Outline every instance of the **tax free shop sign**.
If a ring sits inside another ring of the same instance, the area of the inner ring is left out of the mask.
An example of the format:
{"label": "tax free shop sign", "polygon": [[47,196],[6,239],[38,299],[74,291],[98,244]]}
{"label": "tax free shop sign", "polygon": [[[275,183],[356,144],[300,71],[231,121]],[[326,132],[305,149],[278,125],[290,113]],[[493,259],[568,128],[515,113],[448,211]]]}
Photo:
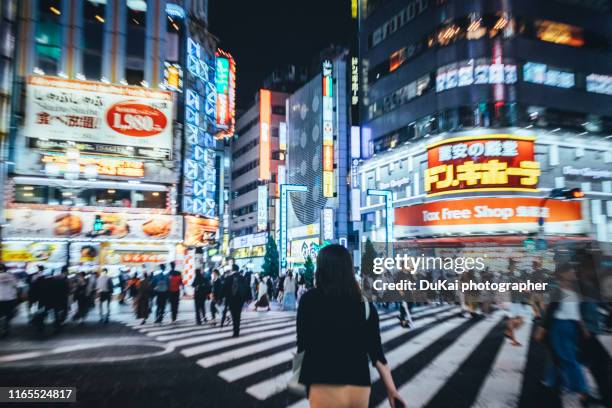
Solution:
{"label": "tax free shop sign", "polygon": [[445,200],[404,207],[396,208],[394,234],[396,239],[408,237],[439,235],[462,235],[468,233],[515,233],[534,232],[538,231],[538,220],[541,216],[545,220],[544,227],[547,234],[581,234],[585,232],[585,226],[582,218],[581,201],[562,201],[550,200],[541,208],[541,199],[536,197],[508,197],[506,198],[476,198]]}

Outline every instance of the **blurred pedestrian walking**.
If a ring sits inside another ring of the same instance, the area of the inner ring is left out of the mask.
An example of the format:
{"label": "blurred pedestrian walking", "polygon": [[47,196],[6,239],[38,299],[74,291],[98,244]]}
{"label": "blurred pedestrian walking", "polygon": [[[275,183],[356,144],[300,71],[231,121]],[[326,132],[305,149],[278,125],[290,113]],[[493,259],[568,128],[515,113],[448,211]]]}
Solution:
{"label": "blurred pedestrian walking", "polygon": [[69,308],[69,300],[71,292],[70,283],[68,279],[68,266],[63,266],[59,274],[58,274],[52,278],[53,286],[52,285],[53,297],[53,305],[55,320],[55,330],[59,331],[66,320],[68,316]]}
{"label": "blurred pedestrian walking", "polygon": [[[244,303],[248,301],[250,297],[250,290],[249,283],[240,273],[238,265],[234,264],[231,272],[224,280],[224,298],[229,309],[232,318],[233,332],[233,337],[239,337],[241,313]],[[222,327],[224,324],[225,314],[226,310],[224,309],[221,325]]]}
{"label": "blurred pedestrian walking", "polygon": [[163,320],[165,312],[166,305],[168,298],[168,291],[169,281],[168,276],[165,272],[165,265],[160,263],[159,269],[152,279],[153,286],[155,294],[156,302],[156,318],[155,323],[161,324]]}
{"label": "blurred pedestrian walking", "polygon": [[180,272],[176,270],[175,262],[170,262],[170,270],[168,280],[169,280],[168,287],[168,297],[170,305],[171,311],[171,318],[173,323],[176,322],[179,308],[180,297],[181,293],[181,288],[183,287],[182,276]]}
{"label": "blurred pedestrian walking", "polygon": [[77,305],[77,310],[73,316],[73,320],[78,323],[83,324],[88,313],[90,305],[90,299],[88,295],[88,280],[86,276],[85,272],[80,272],[76,278],[74,293],[74,299]]}
{"label": "blurred pedestrian walking", "polygon": [[220,305],[223,298],[223,285],[221,277],[218,269],[214,269],[211,274],[212,292],[210,308],[211,310],[212,322],[211,320],[212,325],[216,325],[216,316],[218,311],[217,306]]}
{"label": "blurred pedestrian walking", "polygon": [[580,297],[577,291],[576,273],[574,268],[568,261],[557,266],[556,272],[559,288],[551,295],[553,301],[549,303],[540,327],[536,330],[535,339],[539,341],[546,341],[551,355],[545,374],[544,385],[552,390],[563,389],[576,393],[583,402],[587,403],[590,398],[582,365],[578,362],[578,346],[581,338],[587,333],[582,320],[580,306]]}
{"label": "blurred pedestrian walking", "polygon": [[296,310],[296,299],[297,283],[292,271],[288,271],[288,272],[284,279],[283,288],[283,310],[288,311],[292,311]]}
{"label": "blurred pedestrian walking", "polygon": [[7,336],[9,334],[10,326],[10,322],[15,314],[16,307],[18,303],[18,281],[12,273],[8,272],[4,264],[0,263],[0,338]]}
{"label": "blurred pedestrian walking", "polygon": [[141,324],[145,324],[151,312],[151,298],[154,292],[150,275],[145,272],[143,276],[139,281],[135,299],[134,298],[136,318],[142,320]]}
{"label": "blurred pedestrian walking", "polygon": [[269,277],[264,277],[259,280],[259,283],[257,289],[257,300],[255,304],[255,310],[256,312],[259,308],[263,308],[269,311],[271,310],[269,301],[268,296],[268,287]]}
{"label": "blurred pedestrian walking", "polygon": [[209,279],[203,275],[201,269],[197,268],[195,271],[194,279],[192,283],[192,287],[194,288],[194,302],[196,317],[196,323],[201,326],[202,322],[207,322],[206,313],[206,299],[210,296],[211,290],[211,284]]}
{"label": "blurred pedestrian walking", "polygon": [[[113,286],[112,278],[108,275],[108,271],[105,267],[101,272],[96,281],[96,289],[97,295],[99,299],[99,306],[100,322],[108,323],[110,318],[110,306],[114,284]],[[104,306],[106,303],[106,314],[104,311]]]}

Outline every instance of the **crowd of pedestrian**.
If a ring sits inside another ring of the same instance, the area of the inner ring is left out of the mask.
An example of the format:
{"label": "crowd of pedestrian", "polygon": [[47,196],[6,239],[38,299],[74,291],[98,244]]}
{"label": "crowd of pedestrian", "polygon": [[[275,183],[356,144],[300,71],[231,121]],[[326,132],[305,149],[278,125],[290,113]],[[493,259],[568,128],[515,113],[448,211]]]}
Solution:
{"label": "crowd of pedestrian", "polygon": [[[267,276],[242,269],[232,262],[224,268],[196,269],[193,280],[189,284],[192,289],[196,324],[232,325],[232,337],[239,337],[242,310],[269,311],[274,307],[284,311],[297,311],[298,353],[306,353],[297,369],[296,381],[310,388],[309,398],[319,404],[329,400],[345,401],[348,406],[367,406],[369,383],[368,356],[378,370],[386,388],[391,406],[403,406],[404,402],[396,390],[380,344],[377,308],[397,307],[399,324],[408,330],[414,326],[410,311],[417,302],[365,302],[348,253],[342,246],[331,245],[322,249],[317,260],[315,283],[307,281],[304,275],[289,270],[282,276]],[[437,297],[436,301],[460,305],[462,316],[476,319],[485,318],[501,308],[506,314],[505,336],[512,346],[521,347],[516,335],[528,318],[532,318],[536,327],[534,339],[544,345],[549,359],[542,383],[547,390],[574,392],[585,406],[594,400],[585,377],[585,368],[589,369],[599,388],[602,400],[610,404],[609,356],[597,337],[603,330],[610,330],[612,323],[609,303],[598,301],[592,259],[583,254],[556,263],[556,271],[545,271],[539,261],[533,261],[530,277],[548,281],[554,289],[545,294],[533,293],[497,295],[475,291],[463,293],[455,301]],[[158,265],[155,271],[129,274],[123,270],[113,279],[105,268],[96,274],[83,272],[69,276],[66,266],[55,274],[41,266],[22,283],[0,263],[0,335],[6,336],[18,304],[23,300],[31,324],[42,333],[51,315],[53,330],[59,331],[72,314],[72,321],[83,325],[97,301],[100,323],[109,323],[114,295],[120,304],[131,303],[135,317],[144,325],[153,314],[155,324],[162,324],[169,307],[171,323],[177,322],[180,303],[185,291],[182,275],[172,263]],[[459,279],[483,281],[494,277],[488,269],[479,274],[469,270]],[[508,279],[523,279],[515,261],[510,260],[507,273]],[[316,337],[313,332],[329,333],[324,337]]]}

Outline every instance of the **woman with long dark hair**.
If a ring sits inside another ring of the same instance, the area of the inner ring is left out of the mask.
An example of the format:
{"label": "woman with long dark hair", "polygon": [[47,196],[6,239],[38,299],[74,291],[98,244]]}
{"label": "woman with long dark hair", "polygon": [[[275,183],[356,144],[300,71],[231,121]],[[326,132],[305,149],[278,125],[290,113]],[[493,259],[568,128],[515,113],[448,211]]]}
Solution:
{"label": "woman with long dark hair", "polygon": [[367,407],[370,393],[370,373],[368,365],[368,357],[377,369],[386,388],[390,404],[393,408],[407,406],[398,392],[393,380],[382,349],[379,326],[379,317],[372,303],[365,303],[354,274],[352,258],[347,249],[339,245],[329,245],[320,250],[317,259],[317,267],[315,275],[315,288],[305,293],[300,300],[297,316],[297,339],[298,353],[304,352],[299,378],[299,382],[307,387],[310,406],[316,408]]}

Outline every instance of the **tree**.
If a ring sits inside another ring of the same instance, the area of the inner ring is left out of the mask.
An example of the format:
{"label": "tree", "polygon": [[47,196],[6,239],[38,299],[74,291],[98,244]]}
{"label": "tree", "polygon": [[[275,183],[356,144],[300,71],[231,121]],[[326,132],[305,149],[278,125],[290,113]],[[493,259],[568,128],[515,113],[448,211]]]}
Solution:
{"label": "tree", "polygon": [[279,254],[278,250],[277,245],[273,237],[269,234],[268,239],[266,246],[266,251],[264,257],[262,276],[268,276],[275,279],[279,274]]}
{"label": "tree", "polygon": [[303,275],[306,282],[306,287],[309,288],[313,287],[314,277],[314,264],[311,256],[309,255],[308,255],[305,261],[304,266],[304,273]]}
{"label": "tree", "polygon": [[369,238],[368,238],[365,244],[362,256],[361,263],[361,272],[360,270],[362,276],[372,276],[374,265],[374,259],[376,256],[376,252],[374,247],[372,243]]}

